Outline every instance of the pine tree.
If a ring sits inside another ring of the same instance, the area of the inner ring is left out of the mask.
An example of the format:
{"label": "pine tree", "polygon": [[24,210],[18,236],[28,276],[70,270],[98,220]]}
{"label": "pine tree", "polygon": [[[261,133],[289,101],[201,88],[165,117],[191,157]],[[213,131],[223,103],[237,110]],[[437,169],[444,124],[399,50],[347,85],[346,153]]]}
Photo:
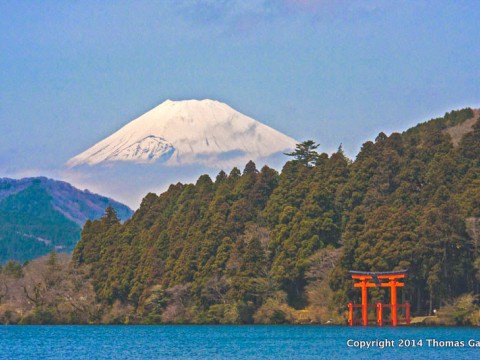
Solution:
{"label": "pine tree", "polygon": [[290,153],[285,153],[285,155],[294,157],[295,161],[297,161],[308,167],[314,166],[319,158],[319,154],[315,151],[319,146],[319,144],[315,144],[315,141],[311,140],[308,140],[296,145],[296,150]]}

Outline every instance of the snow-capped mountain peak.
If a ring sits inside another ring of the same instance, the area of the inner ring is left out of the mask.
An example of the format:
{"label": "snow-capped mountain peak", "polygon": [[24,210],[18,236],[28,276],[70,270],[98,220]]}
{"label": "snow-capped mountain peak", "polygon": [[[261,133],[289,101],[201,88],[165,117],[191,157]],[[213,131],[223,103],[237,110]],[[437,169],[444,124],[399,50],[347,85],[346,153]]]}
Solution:
{"label": "snow-capped mountain peak", "polygon": [[221,101],[208,100],[192,100],[176,101],[168,100],[127,124],[119,130],[68,161],[67,165],[71,167],[85,164],[92,165],[116,161],[125,161],[141,163],[159,161],[168,165],[201,164],[212,166],[221,166],[234,161],[263,158],[279,152],[295,148],[295,140],[239,112]]}

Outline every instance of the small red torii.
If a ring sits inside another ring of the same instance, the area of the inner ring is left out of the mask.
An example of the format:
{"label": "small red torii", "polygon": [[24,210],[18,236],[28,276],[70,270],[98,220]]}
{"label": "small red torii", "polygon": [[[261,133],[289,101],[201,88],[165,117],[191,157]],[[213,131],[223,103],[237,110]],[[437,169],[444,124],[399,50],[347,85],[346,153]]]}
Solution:
{"label": "small red torii", "polygon": [[[360,323],[366,327],[368,324],[368,307],[376,307],[376,323],[381,326],[385,323],[391,321],[392,326],[396,326],[400,322],[405,322],[408,326],[410,323],[410,305],[408,302],[404,304],[397,304],[397,287],[403,287],[404,283],[397,281],[400,279],[404,279],[406,276],[407,270],[397,270],[399,271],[383,272],[348,271],[353,280],[360,280],[354,283],[354,287],[362,288],[362,304],[353,304],[351,301],[348,305],[349,309],[349,314],[348,321],[350,326],[352,326],[356,323]],[[384,304],[380,302],[376,304],[368,304],[367,293],[367,287],[390,287],[391,293],[391,304]],[[391,309],[391,320],[384,320],[383,315],[383,308],[390,307]],[[405,306],[406,311],[406,315],[405,319],[399,319],[397,313],[397,309]],[[362,312],[362,319],[354,319],[353,312],[354,308],[361,308]]]}

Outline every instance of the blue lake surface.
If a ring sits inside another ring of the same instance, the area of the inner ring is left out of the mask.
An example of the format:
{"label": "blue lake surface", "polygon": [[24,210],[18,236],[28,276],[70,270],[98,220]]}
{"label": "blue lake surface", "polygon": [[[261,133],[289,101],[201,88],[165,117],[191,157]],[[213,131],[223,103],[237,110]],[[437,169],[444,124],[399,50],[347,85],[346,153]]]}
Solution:
{"label": "blue lake surface", "polygon": [[[401,327],[397,328],[321,326],[0,326],[0,359],[293,359],[480,359],[480,328],[425,328]],[[371,343],[371,348],[359,348],[360,344],[366,345],[367,340]]]}

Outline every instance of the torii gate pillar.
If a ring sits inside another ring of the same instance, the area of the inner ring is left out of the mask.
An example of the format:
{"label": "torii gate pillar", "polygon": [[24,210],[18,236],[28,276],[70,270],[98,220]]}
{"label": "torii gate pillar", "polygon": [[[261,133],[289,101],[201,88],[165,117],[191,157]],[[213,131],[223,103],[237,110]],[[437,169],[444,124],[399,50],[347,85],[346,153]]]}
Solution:
{"label": "torii gate pillar", "polygon": [[368,310],[367,285],[366,280],[362,280],[361,282],[362,292],[362,321],[364,326],[367,326],[368,324]]}
{"label": "torii gate pillar", "polygon": [[[397,300],[397,287],[403,287],[404,283],[397,281],[400,279],[404,279],[406,275],[406,270],[399,270],[401,271],[383,272],[372,272],[350,271],[353,280],[360,280],[354,284],[354,287],[361,288],[361,297],[362,301],[361,306],[361,311],[362,315],[361,323],[364,327],[368,325],[368,287],[390,287],[391,301],[389,305],[380,303],[370,306],[376,306],[377,324],[381,326],[383,325],[385,321],[391,322],[392,326],[397,326],[399,321],[397,311],[398,306],[406,308],[406,318],[401,320],[409,324],[410,322],[410,304],[407,303],[398,305]],[[359,320],[355,320],[353,310],[360,307],[360,306],[349,302],[349,325],[355,325],[353,324]],[[391,307],[391,320],[385,320],[383,317],[383,307]]]}

